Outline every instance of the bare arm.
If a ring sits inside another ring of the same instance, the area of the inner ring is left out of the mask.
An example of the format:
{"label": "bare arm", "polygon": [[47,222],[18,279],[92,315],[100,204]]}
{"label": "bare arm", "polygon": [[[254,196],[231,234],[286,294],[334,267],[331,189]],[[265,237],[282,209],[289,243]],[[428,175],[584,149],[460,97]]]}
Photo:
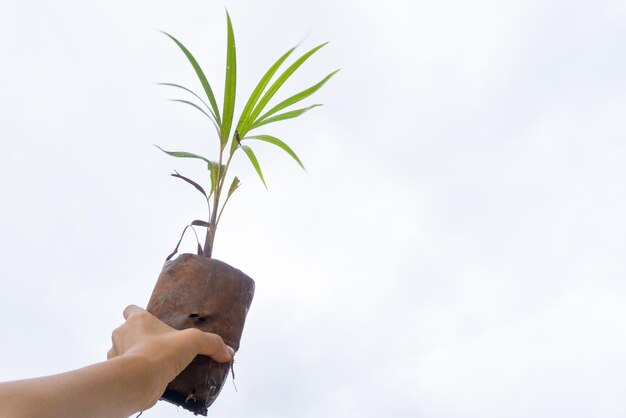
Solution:
{"label": "bare arm", "polygon": [[176,331],[139,307],[132,305],[124,310],[125,323],[113,332],[113,346],[109,352],[107,361],[62,374],[13,382],[0,383],[0,416],[7,418],[59,418],[63,417],[124,418],[151,407],[156,403],[170,381],[178,374],[199,354],[207,355],[220,362],[231,361],[233,350],[224,344],[219,336],[192,329]]}

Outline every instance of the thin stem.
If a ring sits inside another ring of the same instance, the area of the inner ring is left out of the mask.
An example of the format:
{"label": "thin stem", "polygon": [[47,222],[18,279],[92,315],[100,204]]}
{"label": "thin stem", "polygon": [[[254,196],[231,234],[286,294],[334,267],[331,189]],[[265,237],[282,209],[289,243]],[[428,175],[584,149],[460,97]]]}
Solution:
{"label": "thin stem", "polygon": [[[226,176],[226,174],[228,171],[234,152],[230,153],[229,157],[225,166],[223,174],[218,180],[218,185],[216,189],[216,193],[219,193],[221,196],[221,193]],[[220,153],[220,165],[222,160],[222,155]],[[221,164],[220,166],[220,171],[221,169]]]}
{"label": "thin stem", "polygon": [[[226,176],[226,172],[227,172],[234,154],[234,150],[229,156],[224,171],[224,176],[219,186],[220,188],[220,195],[224,184]],[[217,217],[216,224],[216,225],[219,224],[219,220],[221,219],[221,215],[230,197],[228,195],[222,206]],[[237,149],[236,147],[235,150]]]}
{"label": "thin stem", "polygon": [[222,206],[219,212],[216,223],[219,223],[220,220],[225,207],[228,202],[230,198],[228,195]]}
{"label": "thin stem", "polygon": [[206,258],[211,258],[213,245],[218,222],[217,216],[218,214],[219,202],[224,181],[232,155],[229,158],[227,164],[222,173],[222,167],[224,146],[220,146],[220,149],[218,165],[217,185],[214,194],[213,212],[209,216],[209,226],[207,230],[203,254]]}
{"label": "thin stem", "polygon": [[222,173],[223,152],[225,148],[221,146],[220,150],[218,166],[218,174],[217,185],[214,193],[213,212],[209,211],[209,226],[207,230],[203,252],[203,255],[208,258],[211,258],[214,239],[218,224],[225,206],[229,199],[229,197],[227,197],[220,210],[219,206],[219,202],[228,170],[234,154],[234,151],[230,153],[223,171]]}

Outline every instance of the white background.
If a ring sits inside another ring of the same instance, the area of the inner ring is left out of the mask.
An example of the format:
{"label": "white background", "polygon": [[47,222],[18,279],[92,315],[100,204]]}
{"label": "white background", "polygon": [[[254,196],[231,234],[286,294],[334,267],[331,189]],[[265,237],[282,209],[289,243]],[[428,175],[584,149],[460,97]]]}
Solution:
{"label": "white background", "polygon": [[[279,149],[259,143],[256,149],[270,188],[266,192],[247,161],[240,159],[234,169],[243,182],[221,222],[214,255],[253,276],[258,284],[236,365],[238,393],[229,382],[209,414],[214,417],[460,417],[622,417],[626,415],[626,293],[624,256],[626,252],[626,4],[622,1],[356,1],[126,1],[0,1],[0,333],[0,381],[60,372],[104,359],[124,306],[133,303],[145,306],[163,261],[188,221],[206,216],[201,197],[190,187],[168,175],[175,169],[208,185],[208,177],[200,162],[169,158],[151,145],[214,155],[217,142],[211,127],[195,110],[166,100],[182,96],[154,83],[177,82],[201,90],[188,63],[174,44],[155,29],[169,31],[184,42],[203,65],[221,102],[225,61],[225,5],[233,18],[239,58],[239,107],[266,69],[288,48],[301,42],[299,53],[330,39],[286,86],[282,98],[309,86],[337,67],[343,70],[307,103],[325,103],[299,119],[266,127],[296,150],[308,168],[305,173]],[[142,417],[192,416],[162,402]],[[194,240],[188,237],[185,250],[194,251]]]}

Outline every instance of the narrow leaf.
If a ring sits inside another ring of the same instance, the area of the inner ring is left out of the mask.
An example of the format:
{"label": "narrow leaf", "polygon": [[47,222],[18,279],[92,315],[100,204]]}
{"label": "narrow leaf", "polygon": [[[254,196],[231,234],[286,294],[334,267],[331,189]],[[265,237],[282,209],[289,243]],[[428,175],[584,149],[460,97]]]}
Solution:
{"label": "narrow leaf", "polygon": [[232,155],[239,146],[241,141],[241,138],[237,129],[235,132],[231,141],[230,151],[230,155]]}
{"label": "narrow leaf", "polygon": [[267,190],[267,186],[262,173],[260,166],[256,157],[254,153],[251,148],[245,145],[241,145],[241,147],[247,156],[254,167],[265,187]]}
{"label": "narrow leaf", "polygon": [[240,185],[240,180],[236,177],[234,177],[234,178],[229,189],[227,196],[228,199]]}
{"label": "narrow leaf", "polygon": [[239,187],[240,183],[239,179],[235,176],[234,178],[229,189],[227,196],[219,212],[217,219],[218,224],[220,220],[223,212],[225,208],[228,203],[230,198],[236,189]]}
{"label": "narrow leaf", "polygon": [[275,137],[268,135],[256,135],[254,136],[249,136],[243,139],[252,139],[259,140],[273,144],[277,146],[283,150],[288,154],[304,169],[305,169],[301,161],[294,151],[285,143],[279,139]]}
{"label": "narrow leaf", "polygon": [[221,126],[220,139],[222,150],[226,145],[229,138],[233,120],[236,94],[236,52],[234,35],[230,17],[227,12],[227,51],[226,70],[224,94],[223,117]]}
{"label": "narrow leaf", "polygon": [[219,165],[217,164],[213,164],[215,165],[209,166],[211,183],[211,191],[209,195],[209,197],[213,195],[213,193],[215,193],[219,180]]}
{"label": "narrow leaf", "polygon": [[181,175],[177,172],[175,170],[175,174],[171,174],[171,176],[179,178],[194,186],[197,190],[201,192],[205,198],[209,198],[208,197],[205,191],[199,184],[192,180],[186,177]]}
{"label": "narrow leaf", "polygon": [[195,154],[187,152],[181,151],[167,151],[156,145],[153,145],[157,148],[163,152],[171,156],[179,158],[189,158],[198,159],[202,160],[206,162],[210,165],[215,165],[218,163],[213,162],[202,156]]}
{"label": "narrow leaf", "polygon": [[241,114],[237,128],[240,134],[242,133],[241,129],[249,118],[250,113],[271,79],[282,64],[296,48],[294,46],[281,56],[268,70],[264,75],[256,86],[248,100]]}
{"label": "narrow leaf", "polygon": [[184,229],[178,242],[175,248],[172,253],[171,253],[167,256],[166,261],[170,260],[178,251],[179,247],[186,232],[190,225],[187,225]]}
{"label": "narrow leaf", "polygon": [[318,83],[313,86],[294,95],[278,104],[271,109],[259,118],[259,120],[265,119],[281,110],[301,101],[310,96],[322,87],[332,76],[336,74],[340,70],[335,70]]}
{"label": "narrow leaf", "polygon": [[241,131],[240,133],[245,136],[247,129],[256,119],[278,90],[301,65],[312,55],[328,43],[323,44],[319,45],[304,54],[283,72],[278,78],[270,87],[257,104],[247,119],[247,123]]}
{"label": "narrow leaf", "polygon": [[195,58],[187,48],[179,41],[174,37],[167,33],[162,31],[163,35],[164,34],[174,41],[183,52],[192,66],[196,74],[202,85],[205,92],[210,103],[217,121],[218,125],[221,125],[221,121],[219,109],[216,102],[215,97],[212,90],[210,85],[202,69]]}
{"label": "narrow leaf", "polygon": [[171,101],[186,104],[191,106],[203,113],[206,117],[207,116],[214,126],[218,132],[219,135],[219,128],[214,118],[201,108],[199,106],[192,102],[186,100],[176,99],[171,99]]}
{"label": "narrow leaf", "polygon": [[172,83],[157,83],[158,85],[165,86],[175,87],[186,91],[190,93],[195,96],[198,100],[200,100],[202,103],[209,111],[213,116],[214,120],[215,118],[215,114],[214,116],[213,111],[201,97],[194,92],[188,88],[184,87],[184,86]]}
{"label": "narrow leaf", "polygon": [[306,108],[300,109],[295,110],[283,113],[257,122],[249,128],[252,130],[264,125],[271,123],[293,118],[297,117],[305,113],[311,109],[316,107],[323,106],[320,104],[315,104]]}
{"label": "narrow leaf", "polygon": [[202,220],[195,220],[191,222],[191,225],[194,226],[208,227],[211,225],[207,222]]}
{"label": "narrow leaf", "polygon": [[194,221],[189,225],[187,225],[184,229],[178,242],[175,248],[172,253],[171,253],[167,256],[166,261],[170,260],[178,251],[180,245],[188,228],[191,227],[193,231],[197,241],[197,247],[198,255],[202,255],[202,246],[201,246],[194,228],[193,229],[194,222],[202,222],[200,221]]}

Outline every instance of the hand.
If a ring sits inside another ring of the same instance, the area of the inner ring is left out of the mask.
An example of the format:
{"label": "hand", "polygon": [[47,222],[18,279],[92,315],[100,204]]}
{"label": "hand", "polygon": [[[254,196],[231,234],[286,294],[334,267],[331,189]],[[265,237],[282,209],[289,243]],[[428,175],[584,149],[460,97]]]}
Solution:
{"label": "hand", "polygon": [[130,357],[149,362],[149,366],[154,372],[154,376],[151,382],[147,383],[151,389],[145,402],[145,409],[154,405],[163,393],[168,383],[172,381],[198,354],[209,356],[218,362],[227,362],[232,360],[234,353],[233,349],[225,345],[221,337],[215,334],[203,332],[197,329],[192,328],[179,331],[169,326],[138,306],[130,305],[123,312],[126,322],[112,332],[112,346],[107,355],[108,360],[118,357]]}

